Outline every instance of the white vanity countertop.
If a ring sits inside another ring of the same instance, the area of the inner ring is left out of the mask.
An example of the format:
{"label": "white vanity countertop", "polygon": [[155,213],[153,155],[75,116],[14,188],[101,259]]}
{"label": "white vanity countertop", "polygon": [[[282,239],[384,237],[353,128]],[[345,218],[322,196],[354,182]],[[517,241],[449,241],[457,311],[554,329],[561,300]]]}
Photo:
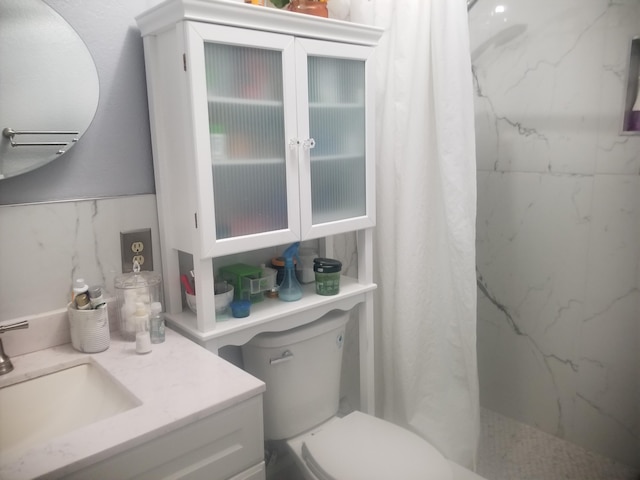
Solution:
{"label": "white vanity countertop", "polygon": [[[62,365],[71,367],[89,358],[108,372],[141,402],[140,406],[78,429],[32,448],[16,459],[3,459],[0,451],[0,478],[7,480],[31,479],[36,477],[57,478],[90,465],[229,407],[263,392],[265,388],[261,381],[171,330],[166,329],[166,342],[153,345],[153,351],[145,355],[135,354],[135,342],[124,342],[113,332],[109,349],[101,353],[85,354],[75,351],[70,343],[11,358],[15,370],[0,377],[0,387],[38,376],[47,371],[58,371]],[[10,412],[0,412],[4,416]]]}

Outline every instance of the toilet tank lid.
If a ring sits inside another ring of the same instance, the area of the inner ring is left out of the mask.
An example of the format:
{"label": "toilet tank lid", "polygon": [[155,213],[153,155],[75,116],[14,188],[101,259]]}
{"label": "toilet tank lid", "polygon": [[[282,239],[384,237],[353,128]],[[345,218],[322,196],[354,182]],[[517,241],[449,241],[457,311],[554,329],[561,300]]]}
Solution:
{"label": "toilet tank lid", "polygon": [[349,318],[349,312],[335,310],[330,312],[314,322],[291,329],[280,332],[268,332],[259,334],[252,338],[246,345],[261,348],[277,348],[301,342],[318,336],[344,326],[347,322]]}
{"label": "toilet tank lid", "polygon": [[391,423],[360,412],[353,412],[339,421],[334,422],[305,440],[302,449],[302,455],[304,460],[314,474],[323,480],[387,480],[391,479],[414,480],[423,480],[427,478],[442,480],[451,480],[453,476],[449,462],[430,444],[415,434]]}

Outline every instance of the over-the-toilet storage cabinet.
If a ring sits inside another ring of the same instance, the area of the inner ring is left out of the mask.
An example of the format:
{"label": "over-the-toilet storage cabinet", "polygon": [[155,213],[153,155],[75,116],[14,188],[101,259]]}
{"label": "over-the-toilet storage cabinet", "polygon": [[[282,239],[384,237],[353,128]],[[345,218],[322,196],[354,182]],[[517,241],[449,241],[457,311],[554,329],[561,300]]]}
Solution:
{"label": "over-the-toilet storage cabinet", "polygon": [[[360,322],[361,376],[361,409],[373,411],[373,318],[372,233],[375,221],[373,53],[382,30],[372,27],[225,0],[169,0],[136,17],[144,42],[159,219],[167,322],[186,336],[215,352],[224,345],[241,345],[259,332],[284,330],[313,321],[333,309],[347,310],[358,305]],[[328,255],[332,254],[332,235],[357,231],[358,279],[342,277],[340,294],[333,296],[316,295],[313,285],[306,286],[303,298],[295,303],[269,299],[253,305],[249,318],[216,321],[214,301],[214,278],[216,258],[320,238]],[[179,257],[190,254],[196,276],[197,316],[182,304]]]}

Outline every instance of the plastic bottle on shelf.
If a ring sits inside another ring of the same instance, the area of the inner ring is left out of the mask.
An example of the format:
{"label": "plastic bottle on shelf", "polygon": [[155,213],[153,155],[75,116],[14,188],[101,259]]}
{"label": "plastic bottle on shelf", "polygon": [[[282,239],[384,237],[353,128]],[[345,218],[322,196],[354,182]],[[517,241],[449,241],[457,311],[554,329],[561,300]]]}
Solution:
{"label": "plastic bottle on shelf", "polygon": [[151,304],[150,323],[150,333],[151,343],[154,344],[163,343],[165,340],[165,328],[164,315],[162,312],[162,306],[160,302],[154,302]]}
{"label": "plastic bottle on shelf", "polygon": [[313,283],[315,280],[314,263],[314,259],[318,257],[318,251],[314,248],[301,248],[299,253],[300,263],[296,264],[296,269],[299,281],[304,284]]}
{"label": "plastic bottle on shelf", "polygon": [[629,120],[627,128],[628,131],[640,131],[640,78],[638,78],[637,89],[637,93],[635,101],[633,105],[629,116]]}
{"label": "plastic bottle on shelf", "polygon": [[295,242],[285,250],[282,256],[284,259],[284,276],[278,290],[279,298],[284,301],[296,301],[302,298],[302,288],[296,277],[294,258],[298,256],[299,242]]}

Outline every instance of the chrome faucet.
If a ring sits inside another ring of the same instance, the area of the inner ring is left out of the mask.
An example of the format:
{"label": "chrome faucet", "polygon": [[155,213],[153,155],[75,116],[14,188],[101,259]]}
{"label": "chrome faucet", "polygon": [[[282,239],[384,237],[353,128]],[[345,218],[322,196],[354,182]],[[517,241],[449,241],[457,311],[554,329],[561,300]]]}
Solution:
{"label": "chrome faucet", "polygon": [[[12,371],[14,367],[9,357],[5,354],[2,343],[2,339],[0,337],[0,375],[8,373]],[[21,321],[12,324],[4,325],[0,325],[0,334],[4,333],[5,331],[9,331],[19,329],[24,329],[29,327],[28,321]]]}

